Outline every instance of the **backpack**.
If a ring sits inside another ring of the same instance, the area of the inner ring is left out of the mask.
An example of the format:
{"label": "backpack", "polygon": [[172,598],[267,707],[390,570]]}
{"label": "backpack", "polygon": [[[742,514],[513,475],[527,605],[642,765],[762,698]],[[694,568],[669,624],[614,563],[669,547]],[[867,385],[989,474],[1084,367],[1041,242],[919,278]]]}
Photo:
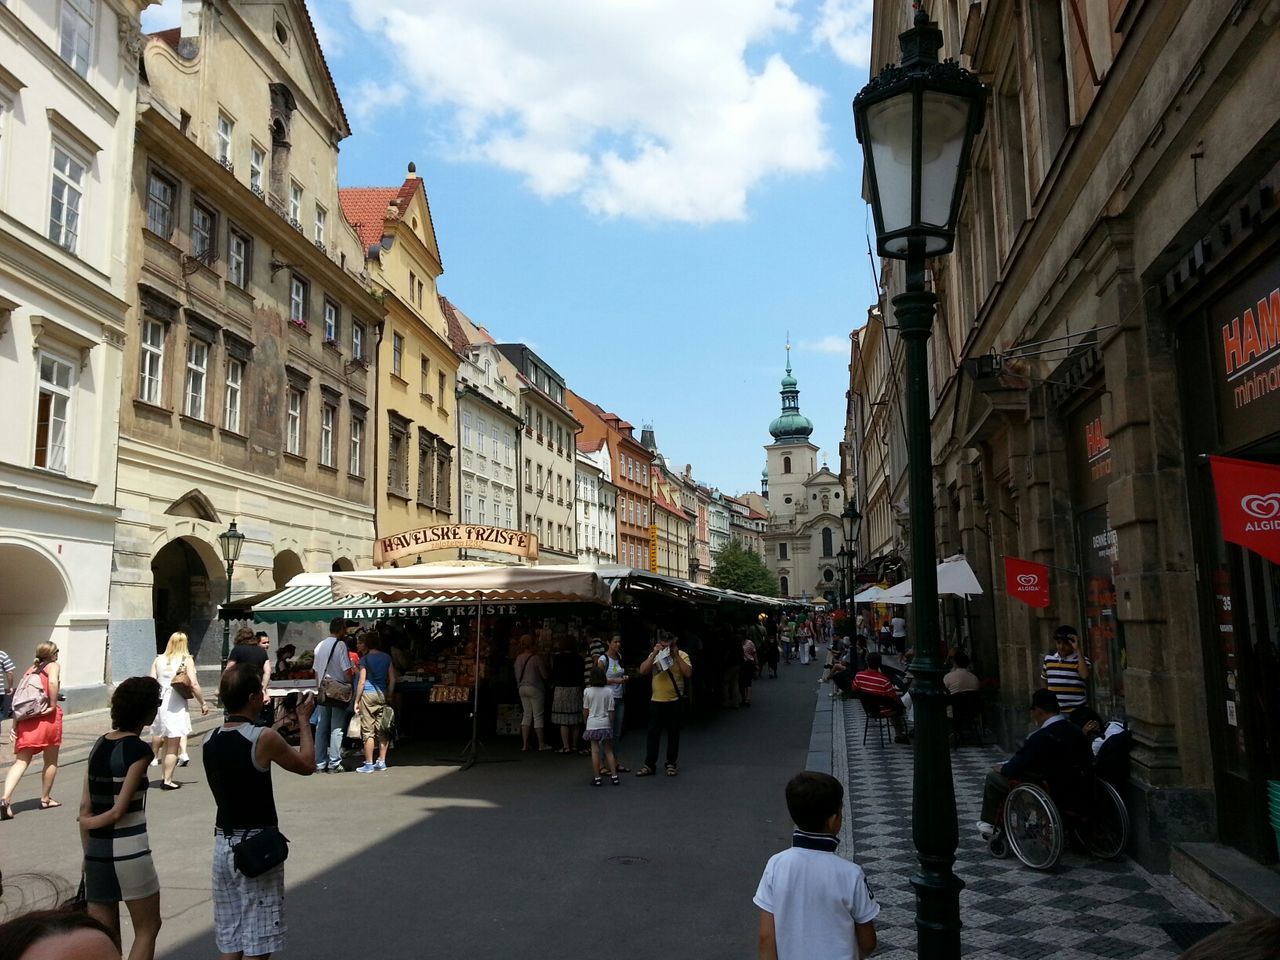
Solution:
{"label": "backpack", "polygon": [[43,667],[39,670],[30,670],[21,678],[14,691],[11,703],[11,713],[15,722],[37,717],[46,713],[50,706],[48,694],[43,681]]}

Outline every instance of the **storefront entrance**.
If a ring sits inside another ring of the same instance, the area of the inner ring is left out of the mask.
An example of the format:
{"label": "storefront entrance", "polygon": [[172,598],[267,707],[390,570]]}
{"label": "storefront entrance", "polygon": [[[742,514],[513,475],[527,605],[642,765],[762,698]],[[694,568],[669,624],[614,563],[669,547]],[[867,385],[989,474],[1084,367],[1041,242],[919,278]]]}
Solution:
{"label": "storefront entrance", "polygon": [[1276,838],[1270,823],[1267,783],[1280,777],[1280,567],[1254,552],[1223,541],[1214,486],[1206,454],[1218,454],[1258,463],[1280,465],[1280,382],[1273,391],[1271,381],[1280,381],[1280,252],[1272,251],[1238,277],[1201,296],[1196,308],[1188,312],[1179,329],[1180,375],[1188,440],[1187,453],[1200,600],[1209,732],[1213,753],[1220,839],[1263,863],[1277,860]]}

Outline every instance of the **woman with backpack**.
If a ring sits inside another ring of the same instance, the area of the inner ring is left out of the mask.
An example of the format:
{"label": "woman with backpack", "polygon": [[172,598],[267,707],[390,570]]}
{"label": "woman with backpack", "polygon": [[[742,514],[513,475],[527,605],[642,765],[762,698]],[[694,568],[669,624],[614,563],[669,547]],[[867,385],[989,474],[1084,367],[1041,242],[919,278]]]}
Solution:
{"label": "woman with backpack", "polygon": [[6,777],[3,796],[0,800],[0,820],[9,820],[15,817],[10,803],[14,789],[38,751],[43,754],[42,784],[40,805],[43,810],[62,806],[50,796],[57,771],[58,754],[62,739],[62,712],[58,704],[60,689],[60,666],[57,662],[58,646],[47,640],[36,647],[34,663],[26,672],[15,689],[12,702],[14,725],[13,731],[15,759]]}
{"label": "woman with backpack", "polygon": [[164,652],[154,659],[149,675],[160,683],[160,707],[152,724],[152,746],[157,760],[163,759],[163,778],[161,790],[178,790],[181,785],[172,779],[179,763],[183,738],[190,735],[192,728],[187,701],[193,697],[199,702],[202,717],[208,714],[208,707],[198,681],[195,662],[189,651],[187,633],[175,632],[170,637]]}

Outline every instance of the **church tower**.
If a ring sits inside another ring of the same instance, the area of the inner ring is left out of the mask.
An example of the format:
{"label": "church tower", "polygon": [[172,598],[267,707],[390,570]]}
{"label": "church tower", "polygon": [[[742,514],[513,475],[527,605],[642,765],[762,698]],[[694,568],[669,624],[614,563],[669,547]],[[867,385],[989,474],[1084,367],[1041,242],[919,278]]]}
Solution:
{"label": "church tower", "polygon": [[769,431],[774,441],[766,446],[768,498],[771,517],[774,522],[794,520],[796,513],[796,505],[803,494],[803,484],[817,469],[816,460],[818,449],[809,439],[814,429],[812,422],[800,412],[798,382],[793,374],[790,359],[791,346],[788,341],[786,370],[781,382],[782,413],[770,424]]}

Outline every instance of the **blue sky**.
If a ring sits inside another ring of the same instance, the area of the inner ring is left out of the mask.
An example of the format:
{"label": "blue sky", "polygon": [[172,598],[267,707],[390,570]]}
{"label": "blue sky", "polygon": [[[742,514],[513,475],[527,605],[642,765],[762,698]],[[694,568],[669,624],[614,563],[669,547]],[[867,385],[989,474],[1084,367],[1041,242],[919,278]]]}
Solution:
{"label": "blue sky", "polygon": [[[699,480],[733,493],[758,488],[770,420],[777,415],[788,330],[803,412],[815,422],[814,441],[837,470],[851,329],[863,321],[874,294],[849,101],[866,80],[871,0],[549,0],[531,5],[499,0],[350,0],[320,0],[309,5],[354,132],[341,146],[340,183],[345,186],[398,185],[411,159],[424,179],[445,266],[439,290],[499,339],[528,341],[581,394],[637,424],[653,423],[660,446],[673,466],[691,463]],[[147,30],[177,24],[177,0],[169,0],[143,17]]]}

